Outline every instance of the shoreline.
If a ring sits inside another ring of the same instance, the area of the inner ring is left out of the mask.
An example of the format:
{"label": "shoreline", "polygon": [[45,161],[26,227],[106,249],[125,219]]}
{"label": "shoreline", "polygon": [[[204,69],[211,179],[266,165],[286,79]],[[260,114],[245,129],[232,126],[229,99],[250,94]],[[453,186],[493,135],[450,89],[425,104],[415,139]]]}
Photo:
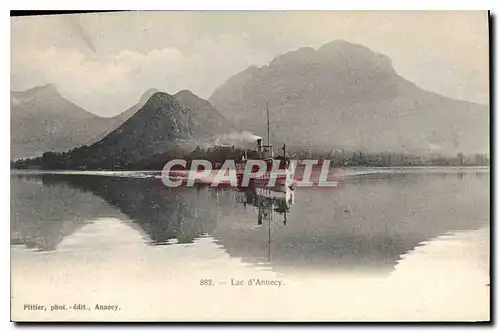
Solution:
{"label": "shoreline", "polygon": [[[330,171],[333,175],[340,177],[345,177],[375,174],[409,174],[413,173],[428,174],[436,173],[443,174],[475,173],[490,174],[490,166],[402,166],[400,167],[362,167],[340,168],[331,168]],[[161,174],[162,170],[131,170],[127,171],[119,170],[52,170],[30,169],[10,169],[10,175],[41,175],[45,174],[60,175],[86,175],[101,176],[122,177],[145,178],[152,178]]]}

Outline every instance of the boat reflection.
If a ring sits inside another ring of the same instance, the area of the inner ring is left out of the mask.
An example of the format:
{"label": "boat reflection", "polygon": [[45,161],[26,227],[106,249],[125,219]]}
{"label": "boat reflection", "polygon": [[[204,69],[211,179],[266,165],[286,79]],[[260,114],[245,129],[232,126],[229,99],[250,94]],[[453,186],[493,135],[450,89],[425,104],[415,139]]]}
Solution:
{"label": "boat reflection", "polygon": [[282,222],[286,227],[287,221],[287,213],[294,202],[295,198],[295,190],[287,189],[284,191],[275,191],[271,189],[252,186],[247,188],[241,189],[237,191],[243,195],[236,195],[236,201],[244,205],[245,210],[249,204],[256,208],[257,208],[257,225],[261,226],[265,223],[267,227],[267,250],[268,252],[267,257],[269,263],[271,260],[271,238],[272,223],[278,220],[278,215],[283,216]]}
{"label": "boat reflection", "polygon": [[276,220],[278,214],[285,216],[282,221],[285,226],[287,223],[287,213],[290,209],[290,206],[295,202],[295,191],[288,188],[285,192],[281,191],[275,191],[271,189],[251,186],[247,188],[238,190],[237,192],[243,195],[236,195],[236,201],[244,205],[245,209],[249,204],[259,209],[258,210],[257,225],[263,225],[263,219]]}

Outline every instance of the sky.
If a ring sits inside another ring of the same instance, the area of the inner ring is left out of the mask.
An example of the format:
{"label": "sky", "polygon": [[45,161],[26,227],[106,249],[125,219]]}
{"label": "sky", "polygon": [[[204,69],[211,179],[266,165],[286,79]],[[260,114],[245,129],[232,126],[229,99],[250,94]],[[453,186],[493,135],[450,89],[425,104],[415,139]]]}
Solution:
{"label": "sky", "polygon": [[90,112],[106,117],[118,114],[137,102],[145,91],[152,88],[172,94],[183,89],[187,89],[207,100],[214,90],[230,77],[252,65],[260,66],[268,64],[275,56],[306,46],[317,48],[324,44],[337,39],[363,45],[390,57],[397,72],[424,89],[457,99],[489,104],[489,56],[488,17],[486,11],[414,11],[410,12],[392,11],[282,11],[224,12],[220,11],[200,12],[194,11],[160,12],[150,11],[15,17],[11,18],[11,90],[22,90],[50,83],[55,84],[62,95]]}

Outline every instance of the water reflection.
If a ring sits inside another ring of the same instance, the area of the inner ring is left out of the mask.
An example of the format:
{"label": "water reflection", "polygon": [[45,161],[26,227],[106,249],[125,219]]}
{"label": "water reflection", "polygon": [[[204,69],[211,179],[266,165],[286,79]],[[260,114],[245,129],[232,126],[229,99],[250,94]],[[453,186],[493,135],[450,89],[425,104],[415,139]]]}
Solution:
{"label": "water reflection", "polygon": [[430,175],[401,174],[397,175],[374,175],[349,179],[337,188],[319,189],[298,188],[294,194],[277,194],[254,188],[243,191],[202,187],[192,188],[166,188],[159,180],[68,175],[41,175],[34,177],[12,176],[12,229],[11,236],[12,244],[24,244],[28,248],[55,252],[59,243],[82,226],[99,218],[113,217],[140,231],[145,243],[155,245],[168,245],[173,243],[190,244],[194,239],[210,235],[229,254],[249,263],[270,263],[277,270],[312,268],[350,270],[392,270],[402,255],[418,246],[421,242],[439,236],[448,231],[470,229],[489,224],[489,176],[442,174]]}
{"label": "water reflection", "polygon": [[105,203],[95,197],[95,195],[77,190],[69,183],[62,181],[57,182],[45,181],[43,177],[31,176],[13,177],[11,181],[11,244],[23,244],[30,249],[45,251],[55,250],[60,241],[96,218],[112,215],[116,215],[115,210]]}
{"label": "water reflection", "polygon": [[[73,196],[79,192],[90,193],[101,198],[114,208],[114,214],[100,210],[101,206],[93,204],[93,211],[95,215],[86,215],[81,217],[92,219],[99,217],[113,217],[121,220],[125,216],[140,228],[145,236],[144,240],[155,245],[172,243],[171,239],[176,239],[178,243],[190,243],[196,238],[206,233],[215,226],[217,209],[212,209],[213,195],[201,195],[189,188],[180,188],[176,189],[164,187],[159,181],[148,179],[121,178],[111,177],[75,176],[46,175],[41,176],[42,184],[49,187],[60,186],[71,186],[74,190]],[[40,219],[46,219],[46,215],[42,215]],[[78,206],[74,213],[80,211]]]}
{"label": "water reflection", "polygon": [[254,187],[240,189],[238,192],[245,194],[236,197],[236,201],[242,204],[246,210],[248,205],[251,205],[257,208],[258,212],[257,219],[257,224],[262,226],[264,218],[269,221],[275,220],[277,214],[283,215],[283,224],[286,225],[287,221],[286,217],[291,205],[294,203],[295,191],[293,190],[288,190],[285,192],[278,192],[264,188]]}
{"label": "water reflection", "polygon": [[264,223],[267,228],[267,261],[271,263],[271,253],[272,241],[271,236],[272,224],[278,219],[277,215],[283,215],[282,221],[283,225],[287,225],[287,213],[294,202],[295,192],[294,190],[286,190],[286,192],[276,192],[265,188],[251,187],[241,191],[245,195],[237,197],[236,201],[242,204],[246,210],[249,204],[257,209],[257,225],[261,227]]}

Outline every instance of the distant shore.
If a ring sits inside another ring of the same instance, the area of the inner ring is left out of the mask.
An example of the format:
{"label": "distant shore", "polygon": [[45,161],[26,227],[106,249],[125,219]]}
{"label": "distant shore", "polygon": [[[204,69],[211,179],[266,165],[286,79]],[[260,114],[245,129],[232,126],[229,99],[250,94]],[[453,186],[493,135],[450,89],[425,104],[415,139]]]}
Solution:
{"label": "distant shore", "polygon": [[[414,173],[433,174],[477,173],[489,173],[491,167],[487,166],[402,166],[400,167],[362,167],[340,168],[331,168],[331,174],[338,177],[348,177],[375,174],[410,174]],[[161,170],[151,170],[117,171],[111,170],[65,170],[17,169],[11,169],[11,175],[20,175],[24,174],[41,175],[45,174],[62,175],[84,175],[105,176],[118,177],[141,178],[151,178],[161,176]]]}

